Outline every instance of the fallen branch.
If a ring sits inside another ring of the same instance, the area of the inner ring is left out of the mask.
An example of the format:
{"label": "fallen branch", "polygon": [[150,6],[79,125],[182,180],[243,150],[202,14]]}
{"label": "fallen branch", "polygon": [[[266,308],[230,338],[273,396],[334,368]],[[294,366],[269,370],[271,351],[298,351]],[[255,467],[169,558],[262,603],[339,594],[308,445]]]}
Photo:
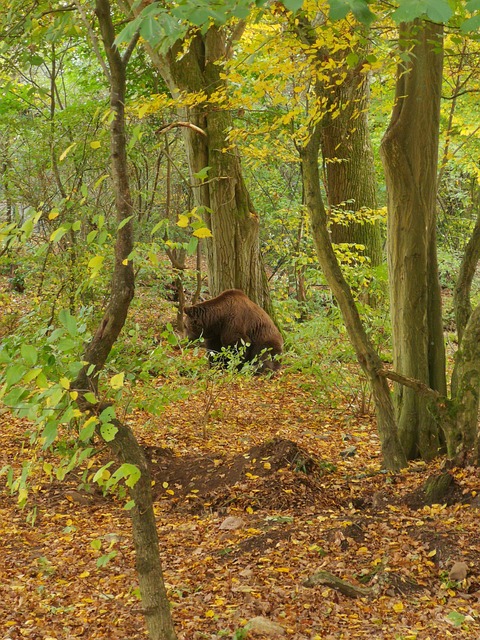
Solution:
{"label": "fallen branch", "polygon": [[303,586],[308,587],[313,587],[317,585],[327,586],[338,591],[347,596],[352,598],[371,597],[375,595],[375,589],[367,587],[358,587],[337,577],[328,571],[321,570],[311,576],[302,583]]}

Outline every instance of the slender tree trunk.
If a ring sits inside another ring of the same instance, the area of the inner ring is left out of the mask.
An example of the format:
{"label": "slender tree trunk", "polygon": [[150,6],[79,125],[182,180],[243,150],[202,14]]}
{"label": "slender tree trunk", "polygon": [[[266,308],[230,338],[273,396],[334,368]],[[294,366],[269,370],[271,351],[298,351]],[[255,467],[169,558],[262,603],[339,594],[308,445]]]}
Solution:
{"label": "slender tree trunk", "polygon": [[480,210],[478,211],[476,223],[471,238],[467,244],[454,290],[454,304],[458,341],[460,345],[463,338],[463,334],[469,318],[472,312],[471,302],[470,298],[471,286],[477,266],[480,261]]}
{"label": "slender tree trunk", "polygon": [[[238,149],[228,144],[227,135],[233,123],[231,112],[216,99],[224,93],[226,81],[222,76],[223,62],[228,58],[230,46],[226,38],[226,29],[211,26],[204,35],[199,32],[189,39],[188,50],[184,52],[185,42],[179,42],[164,56],[160,56],[147,43],[146,47],[154,64],[162,75],[173,96],[178,97],[182,94],[193,98],[191,106],[180,109],[182,119],[195,125],[205,132],[205,137],[189,127],[184,129],[187,156],[196,203],[212,231],[212,237],[205,242],[210,293],[216,295],[229,288],[240,288],[253,300],[272,314],[272,306],[259,243],[259,221],[244,180]],[[201,180],[194,175],[210,166],[207,180]],[[207,98],[203,102],[197,99],[202,95]]]}
{"label": "slender tree trunk", "polygon": [[[133,207],[128,178],[124,109],[125,105],[126,67],[136,41],[135,39],[122,57],[114,44],[115,36],[109,0],[96,0],[95,11],[99,24],[108,62],[107,76],[110,82],[110,104],[113,115],[110,133],[113,182],[118,225],[123,224],[117,231],[115,251],[115,263],[109,304],[100,325],[86,350],[84,358],[87,363],[71,387],[80,391],[79,404],[85,408],[84,391],[98,388],[98,375],[103,367],[113,345],[124,325],[130,303],[134,294],[134,275],[133,264],[129,257],[133,247]],[[138,578],[148,633],[151,640],[176,640],[162,573],[152,496],[150,476],[145,458],[131,430],[127,425],[115,420],[117,432],[113,441],[108,444],[119,460],[137,466],[141,472],[140,480],[130,490],[135,505],[131,512]],[[103,407],[91,407],[100,413]]]}
{"label": "slender tree trunk", "polygon": [[301,161],[306,206],[309,212],[317,255],[324,274],[341,310],[350,339],[354,347],[358,360],[371,384],[374,398],[384,465],[387,469],[398,470],[406,466],[406,460],[398,436],[393,406],[387,381],[380,373],[383,367],[380,359],[367,337],[350,290],[343,276],[332,247],[327,226],[327,218],[321,195],[318,157],[320,142],[320,125],[316,125],[315,131],[308,142],[299,150]]}
{"label": "slender tree trunk", "polygon": [[[441,25],[420,21],[401,25],[402,58],[397,71],[396,99],[390,123],[381,145],[382,158],[384,163],[388,195],[387,241],[392,319],[394,369],[405,376],[421,381],[442,395],[446,395],[445,362],[440,292],[436,253],[436,217],[435,213],[440,107],[443,62],[442,49],[443,29]],[[400,436],[408,459],[420,456],[426,460],[437,454],[440,446],[439,430],[431,401],[408,388],[396,385],[395,396]]]}

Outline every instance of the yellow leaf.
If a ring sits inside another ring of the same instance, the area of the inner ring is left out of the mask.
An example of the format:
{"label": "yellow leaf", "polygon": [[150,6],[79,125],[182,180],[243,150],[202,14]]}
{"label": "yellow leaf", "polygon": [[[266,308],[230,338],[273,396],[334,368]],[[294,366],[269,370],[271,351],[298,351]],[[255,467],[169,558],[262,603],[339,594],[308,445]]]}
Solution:
{"label": "yellow leaf", "polygon": [[55,219],[60,215],[58,211],[51,211],[48,216],[49,221],[50,220],[54,220]]}
{"label": "yellow leaf", "polygon": [[110,382],[110,386],[114,389],[119,389],[123,387],[124,385],[124,372],[115,375],[111,378]]}
{"label": "yellow leaf", "polygon": [[100,148],[101,144],[101,142],[99,141],[92,141],[90,144],[90,145],[92,149],[96,149]]}
{"label": "yellow leaf", "polygon": [[60,156],[59,159],[60,162],[62,162],[68,154],[77,144],[78,143],[74,143],[68,147],[67,148]]}
{"label": "yellow leaf", "polygon": [[170,495],[174,495],[174,491],[170,489],[168,489],[167,488],[166,493]]}
{"label": "yellow leaf", "polygon": [[271,463],[267,462],[265,462],[264,465],[263,465],[265,469],[270,470],[271,468]]}
{"label": "yellow leaf", "polygon": [[290,572],[290,569],[285,567],[279,567],[274,570],[281,573],[286,573]]}
{"label": "yellow leaf", "polygon": [[215,614],[213,610],[208,610],[207,612],[206,610],[205,617],[208,618],[212,618],[216,615]]}
{"label": "yellow leaf", "polygon": [[70,382],[67,378],[63,377],[58,381],[63,388],[68,390],[70,387]]}
{"label": "yellow leaf", "polygon": [[202,238],[213,237],[211,231],[206,227],[202,227],[193,231],[193,235],[199,238]]}
{"label": "yellow leaf", "polygon": [[436,555],[437,551],[438,550],[434,549],[430,551],[427,555],[428,557],[432,557]]}
{"label": "yellow leaf", "polygon": [[246,512],[249,514],[253,514],[254,510],[253,512],[252,506],[251,508],[250,506],[246,508]]}
{"label": "yellow leaf", "polygon": [[398,613],[402,612],[404,610],[404,606],[402,602],[398,602],[393,605],[393,610]]}
{"label": "yellow leaf", "polygon": [[126,266],[127,266],[129,261],[127,260],[129,259],[126,259],[122,261],[122,264]]}
{"label": "yellow leaf", "polygon": [[70,391],[70,396],[73,401],[75,401],[78,397],[78,392],[76,391],[72,391],[71,393]]}
{"label": "yellow leaf", "polygon": [[89,576],[90,574],[90,572],[89,571],[85,571],[78,576],[81,578],[85,578]]}
{"label": "yellow leaf", "polygon": [[169,484],[168,482],[163,482],[162,484],[163,488],[166,488],[164,489],[168,488]]}
{"label": "yellow leaf", "polygon": [[189,217],[183,214],[178,216],[177,226],[183,228],[187,227],[189,223]]}

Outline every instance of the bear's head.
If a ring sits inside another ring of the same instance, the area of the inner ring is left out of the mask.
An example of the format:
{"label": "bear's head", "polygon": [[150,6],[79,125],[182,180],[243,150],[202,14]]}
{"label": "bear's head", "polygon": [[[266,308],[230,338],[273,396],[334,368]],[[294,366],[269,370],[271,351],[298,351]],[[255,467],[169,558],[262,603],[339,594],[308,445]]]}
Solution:
{"label": "bear's head", "polygon": [[195,340],[199,339],[202,335],[204,329],[203,324],[201,318],[202,314],[198,312],[201,310],[196,306],[184,307],[185,319],[185,327],[188,339],[191,340]]}

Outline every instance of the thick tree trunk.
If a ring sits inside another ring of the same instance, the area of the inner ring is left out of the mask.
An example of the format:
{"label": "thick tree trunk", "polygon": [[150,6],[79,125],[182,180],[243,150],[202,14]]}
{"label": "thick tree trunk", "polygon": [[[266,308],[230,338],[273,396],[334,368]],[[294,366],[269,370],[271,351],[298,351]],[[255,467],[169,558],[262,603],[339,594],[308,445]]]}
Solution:
{"label": "thick tree trunk", "polygon": [[310,216],[314,241],[319,261],[328,283],[340,307],[347,330],[359,361],[371,384],[374,398],[384,465],[387,469],[398,470],[406,466],[406,460],[398,436],[393,406],[386,378],[379,373],[382,369],[382,362],[367,337],[350,290],[343,276],[332,247],[327,227],[327,218],[321,195],[318,161],[320,138],[320,125],[317,125],[315,131],[307,144],[300,149],[300,153],[306,205]]}
{"label": "thick tree trunk", "polygon": [[[212,238],[206,239],[207,261],[210,293],[214,296],[229,288],[241,288],[251,299],[271,313],[272,309],[259,242],[259,221],[244,181],[238,149],[230,146],[226,136],[233,124],[231,112],[216,99],[223,94],[226,80],[222,77],[222,63],[227,59],[229,52],[225,29],[211,26],[203,36],[199,31],[189,40],[188,50],[184,52],[185,42],[179,42],[163,57],[147,45],[147,49],[154,64],[162,75],[173,96],[186,95],[192,98],[190,106],[181,109],[182,118],[202,129],[207,135],[201,135],[193,129],[184,128],[187,155],[196,204],[203,208],[202,213],[212,232]],[[210,167],[207,180],[202,181],[194,176],[207,166]],[[197,100],[202,95],[207,100]]]}
{"label": "thick tree trunk", "polygon": [[[134,276],[133,265],[129,257],[133,247],[133,207],[128,178],[124,110],[125,104],[126,68],[133,46],[128,49],[123,59],[114,43],[115,37],[109,0],[96,0],[95,12],[97,16],[108,62],[108,74],[111,88],[110,103],[113,115],[111,126],[111,144],[112,172],[118,225],[124,224],[118,229],[115,250],[115,264],[111,287],[110,301],[102,321],[85,353],[86,366],[82,370],[72,387],[80,392],[79,405],[85,408],[84,391],[97,390],[99,374],[117,337],[123,327],[134,292]],[[129,490],[136,506],[131,511],[138,578],[148,633],[151,640],[176,640],[163,578],[159,553],[157,532],[152,500],[150,476],[144,456],[129,427],[115,420],[117,432],[113,441],[107,444],[119,460],[137,466],[141,472],[140,480]],[[91,406],[91,410],[101,411],[102,407]]]}
{"label": "thick tree trunk", "polygon": [[463,463],[472,462],[480,465],[480,443],[479,439],[480,417],[480,304],[471,313],[463,334],[462,342],[456,355],[456,364],[455,368],[456,386],[455,392],[452,398],[450,420],[446,430],[448,456]]}
{"label": "thick tree trunk", "polygon": [[[421,381],[442,395],[446,395],[445,356],[436,252],[436,221],[435,210],[441,87],[443,62],[442,49],[443,26],[420,21],[400,26],[403,51],[397,74],[396,99],[390,123],[381,145],[381,152],[384,163],[388,195],[387,243],[391,300],[394,369],[404,375]],[[408,388],[397,385],[395,395],[400,437],[408,458],[421,457],[427,459],[437,455],[440,445],[439,430],[431,402]]]}
{"label": "thick tree trunk", "polygon": [[[362,209],[377,210],[375,166],[368,125],[369,85],[369,77],[360,64],[353,69],[340,68],[346,75],[340,84],[333,82],[333,87],[328,94],[330,103],[335,109],[335,117],[329,118],[322,131],[321,149],[325,166],[327,195],[330,208],[356,213],[361,219]],[[347,221],[343,224],[332,222],[331,227],[332,242],[337,243],[359,244],[365,246],[364,254],[369,257],[372,265],[376,266],[382,263],[382,243],[379,223]]]}

